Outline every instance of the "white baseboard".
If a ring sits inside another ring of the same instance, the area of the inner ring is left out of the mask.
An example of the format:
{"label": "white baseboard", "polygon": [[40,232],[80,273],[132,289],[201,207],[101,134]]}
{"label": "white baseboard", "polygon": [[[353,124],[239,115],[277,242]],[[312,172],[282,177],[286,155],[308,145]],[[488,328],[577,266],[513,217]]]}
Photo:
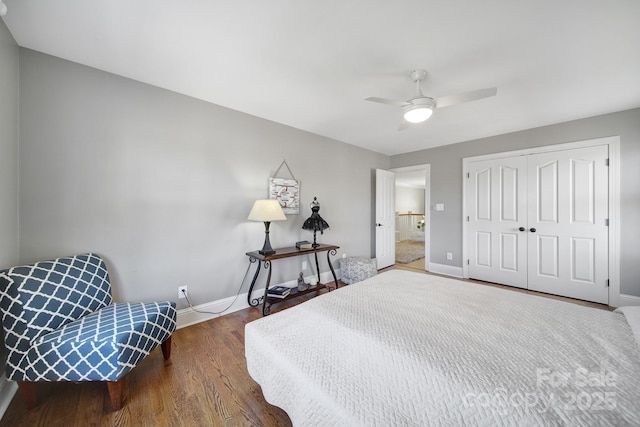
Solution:
{"label": "white baseboard", "polygon": [[232,313],[250,307],[247,303],[247,293],[241,293],[234,302],[235,297],[231,297],[194,306],[194,308],[188,307],[177,311],[177,329],[189,326],[215,318],[223,315]]}
{"label": "white baseboard", "polygon": [[4,378],[4,374],[0,380],[0,417],[1,419],[12,400],[16,393],[18,389],[16,381],[10,381]]}
{"label": "white baseboard", "polygon": [[640,306],[640,297],[624,294],[620,294],[619,297],[619,306]]}
{"label": "white baseboard", "polygon": [[[250,307],[247,300],[247,293],[243,293],[235,297],[230,297],[215,301],[205,303],[194,306],[195,310],[189,307],[177,311],[177,327],[178,329],[216,318],[223,315],[232,313]],[[258,299],[264,296],[264,287],[253,289],[251,300]],[[330,271],[321,273],[320,280],[322,283],[333,282],[333,277]],[[297,279],[291,281],[270,285],[273,286],[284,286],[293,288],[297,286]],[[336,277],[341,278],[340,270],[336,269]],[[308,283],[311,276],[307,276],[304,281]]]}
{"label": "white baseboard", "polygon": [[463,278],[463,269],[460,267],[453,266],[434,263],[429,263],[427,270],[432,273],[440,274],[454,277],[459,278]]}

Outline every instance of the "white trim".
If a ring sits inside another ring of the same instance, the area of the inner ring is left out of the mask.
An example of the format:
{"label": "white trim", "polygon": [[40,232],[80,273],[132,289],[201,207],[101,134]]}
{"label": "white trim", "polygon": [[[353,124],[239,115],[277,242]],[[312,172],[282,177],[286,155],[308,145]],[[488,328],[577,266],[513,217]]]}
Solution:
{"label": "white trim", "polygon": [[[194,306],[195,310],[190,307],[184,308],[177,311],[177,329],[179,329],[209,320],[250,307],[247,300],[247,293],[237,295],[237,299],[235,296],[229,297],[219,300],[208,302]],[[333,282],[333,276],[330,271],[320,273],[320,280],[322,283]],[[254,288],[252,294],[252,299],[258,299],[264,296],[264,286],[261,288]],[[297,286],[297,280],[298,279],[278,284],[273,284],[270,286],[285,286],[293,288]],[[335,269],[336,277],[341,278],[341,269]],[[308,282],[311,276],[307,276],[304,281]]]}
{"label": "white trim", "polygon": [[468,266],[464,260],[468,260],[467,239],[467,208],[466,204],[467,196],[467,183],[466,176],[469,171],[469,164],[473,161],[496,159],[508,157],[566,150],[604,145],[608,145],[609,151],[609,285],[609,306],[619,306],[621,297],[620,292],[620,136],[611,136],[600,138],[539,147],[534,147],[518,150],[463,158],[462,203],[462,233],[463,238],[462,245],[462,257],[463,261],[462,272],[462,277],[469,278]]}
{"label": "white trim", "polygon": [[12,400],[16,393],[18,389],[16,381],[9,381],[2,375],[0,382],[0,417],[1,419]]}
{"label": "white trim", "polygon": [[462,278],[463,271],[461,267],[435,263],[428,263],[428,271],[431,273],[441,274],[458,278]]}
{"label": "white trim", "polygon": [[620,302],[620,253],[621,249],[620,228],[620,137],[610,137],[608,142],[609,150],[609,255],[609,306],[619,306]]}
{"label": "white trim", "polygon": [[612,136],[586,140],[543,146],[526,148],[512,151],[502,152],[463,158],[463,162],[479,161],[484,160],[489,160],[515,156],[545,153],[557,151],[571,150],[576,149],[610,144],[616,141],[619,142],[619,136]]}
{"label": "white trim", "polygon": [[430,253],[431,245],[430,241],[431,233],[431,218],[430,209],[431,203],[430,192],[431,194],[430,185],[431,181],[430,176],[430,163],[425,165],[425,222],[424,226],[425,236],[425,266],[430,264]]}
{"label": "white trim", "polygon": [[640,297],[632,295],[624,294],[620,294],[619,299],[619,307],[626,306],[640,306]]}

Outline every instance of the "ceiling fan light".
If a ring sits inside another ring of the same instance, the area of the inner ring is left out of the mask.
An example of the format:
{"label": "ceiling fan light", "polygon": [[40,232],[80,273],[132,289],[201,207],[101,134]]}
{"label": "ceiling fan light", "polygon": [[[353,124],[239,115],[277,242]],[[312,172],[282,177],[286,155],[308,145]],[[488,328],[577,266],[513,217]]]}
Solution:
{"label": "ceiling fan light", "polygon": [[405,110],[404,114],[404,118],[407,122],[414,123],[420,123],[425,121],[430,118],[434,110],[428,106],[420,105],[418,106],[413,106]]}

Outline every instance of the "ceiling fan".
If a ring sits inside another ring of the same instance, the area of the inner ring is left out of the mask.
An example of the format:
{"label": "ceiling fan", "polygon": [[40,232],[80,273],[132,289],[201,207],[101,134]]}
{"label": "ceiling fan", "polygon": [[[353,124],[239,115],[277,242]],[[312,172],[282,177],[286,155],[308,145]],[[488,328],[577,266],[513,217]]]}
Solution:
{"label": "ceiling fan", "polygon": [[497,88],[495,87],[466,92],[461,94],[446,96],[435,99],[424,95],[421,90],[420,85],[421,81],[425,79],[427,75],[427,71],[423,69],[417,69],[412,71],[410,75],[412,80],[416,83],[416,95],[412,98],[406,101],[400,101],[376,97],[369,97],[364,100],[402,107],[404,113],[403,118],[398,130],[403,130],[407,128],[412,124],[420,123],[426,121],[432,114],[434,109],[455,105],[497,95]]}

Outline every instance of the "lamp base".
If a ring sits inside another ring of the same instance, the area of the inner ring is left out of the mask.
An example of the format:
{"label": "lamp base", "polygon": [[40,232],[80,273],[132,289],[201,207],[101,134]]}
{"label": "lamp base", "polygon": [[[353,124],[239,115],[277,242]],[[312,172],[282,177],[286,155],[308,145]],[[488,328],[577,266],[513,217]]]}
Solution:
{"label": "lamp base", "polygon": [[262,250],[259,250],[259,254],[267,256],[276,254],[276,251],[272,249],[270,242],[269,235],[269,230],[270,222],[264,221],[265,227],[265,239]]}

